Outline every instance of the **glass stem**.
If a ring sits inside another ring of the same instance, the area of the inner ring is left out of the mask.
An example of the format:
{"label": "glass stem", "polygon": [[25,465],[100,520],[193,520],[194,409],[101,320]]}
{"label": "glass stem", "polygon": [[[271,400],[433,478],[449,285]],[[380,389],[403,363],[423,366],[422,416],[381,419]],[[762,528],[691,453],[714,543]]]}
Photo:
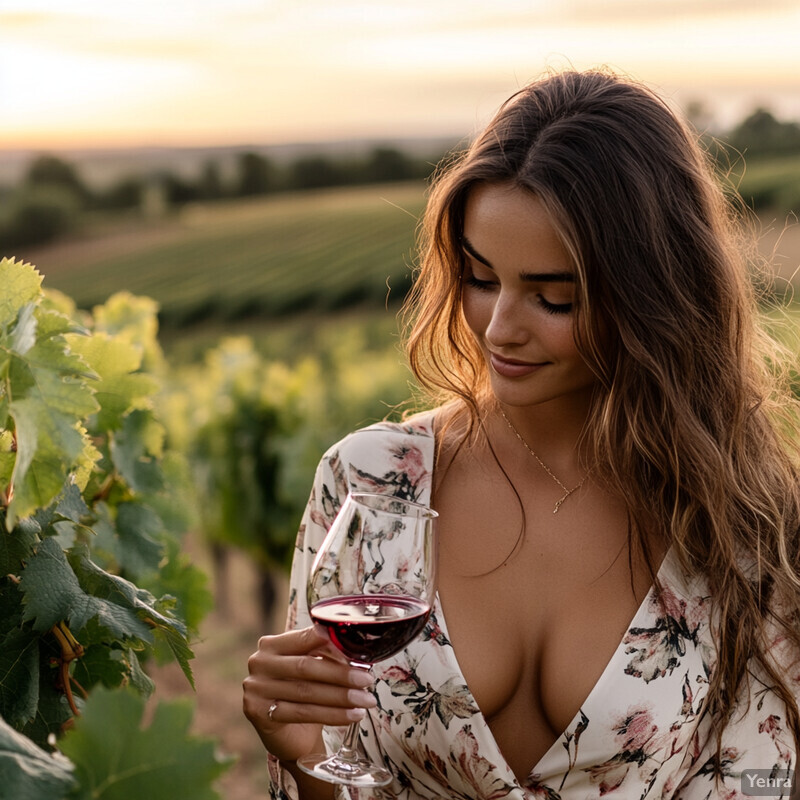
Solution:
{"label": "glass stem", "polygon": [[[344,761],[353,763],[359,759],[357,749],[357,745],[360,728],[360,722],[354,722],[349,725],[347,731],[340,747],[337,753],[337,757]],[[350,665],[355,668],[361,669],[367,672],[371,669],[371,665],[366,663],[355,661],[350,661]]]}
{"label": "glass stem", "polygon": [[357,743],[360,725],[357,721],[349,725],[343,741],[337,753],[337,757],[344,761],[351,762],[358,760]]}

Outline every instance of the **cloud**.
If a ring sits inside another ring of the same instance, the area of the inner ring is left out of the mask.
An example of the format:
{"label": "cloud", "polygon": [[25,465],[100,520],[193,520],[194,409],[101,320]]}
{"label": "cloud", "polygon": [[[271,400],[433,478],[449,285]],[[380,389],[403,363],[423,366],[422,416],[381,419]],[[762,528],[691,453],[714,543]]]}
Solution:
{"label": "cloud", "polygon": [[761,0],[757,5],[750,0],[653,0],[646,2],[639,0],[608,0],[601,2],[594,0],[569,0],[561,4],[560,19],[571,24],[626,24],[657,23],[670,20],[713,17],[721,21],[734,17],[760,17],[787,12],[797,12],[797,0]]}

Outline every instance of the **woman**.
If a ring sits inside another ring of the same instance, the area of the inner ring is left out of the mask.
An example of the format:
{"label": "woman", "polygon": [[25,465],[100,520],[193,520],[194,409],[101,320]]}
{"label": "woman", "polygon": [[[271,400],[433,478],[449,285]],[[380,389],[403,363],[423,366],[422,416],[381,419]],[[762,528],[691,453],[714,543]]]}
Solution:
{"label": "woman", "polygon": [[[790,794],[781,781],[794,766],[800,734],[800,537],[795,403],[779,384],[776,355],[756,329],[754,299],[726,205],[694,140],[667,105],[641,86],[601,72],[568,72],[533,83],[512,97],[466,153],[438,176],[426,211],[420,272],[411,300],[410,364],[437,407],[400,424],[382,423],[351,435],[330,450],[321,463],[298,539],[287,633],[262,639],[245,682],[245,711],[270,754],[272,797],[334,797],[334,789],[298,773],[293,760],[323,747],[323,727],[361,719],[363,748],[388,765],[397,779],[382,796],[404,798],[728,798],[771,773],[777,796]],[[374,684],[347,664],[309,620],[303,586],[314,554],[346,493],[354,489],[393,493],[431,505],[439,512],[440,570],[438,600],[425,632],[402,653],[373,667]],[[338,734],[328,726],[324,738],[330,750]]]}

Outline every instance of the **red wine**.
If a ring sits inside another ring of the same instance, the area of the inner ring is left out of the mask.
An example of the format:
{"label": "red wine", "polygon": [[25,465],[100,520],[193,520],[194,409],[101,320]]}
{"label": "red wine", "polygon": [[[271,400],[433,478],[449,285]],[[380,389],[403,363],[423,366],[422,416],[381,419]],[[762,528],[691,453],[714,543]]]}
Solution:
{"label": "red wine", "polygon": [[431,610],[429,606],[416,597],[376,594],[370,595],[340,596],[321,601],[314,605],[310,612],[311,617],[328,629],[332,641],[350,660],[371,664],[389,657],[402,649],[415,638],[425,625]]}

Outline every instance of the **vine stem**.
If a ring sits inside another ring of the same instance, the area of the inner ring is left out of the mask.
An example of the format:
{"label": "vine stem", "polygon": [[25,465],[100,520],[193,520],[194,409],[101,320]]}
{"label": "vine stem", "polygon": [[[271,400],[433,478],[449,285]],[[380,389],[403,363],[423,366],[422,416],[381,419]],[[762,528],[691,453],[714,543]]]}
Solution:
{"label": "vine stem", "polygon": [[[80,716],[80,712],[76,705],[71,686],[73,679],[69,672],[71,662],[82,657],[85,651],[84,647],[76,640],[65,621],[61,621],[52,627],[51,631],[57,640],[61,649],[60,666],[60,676],[61,686],[67,698],[70,708],[75,716]],[[74,681],[77,687],[84,697],[88,695],[78,682]]]}

